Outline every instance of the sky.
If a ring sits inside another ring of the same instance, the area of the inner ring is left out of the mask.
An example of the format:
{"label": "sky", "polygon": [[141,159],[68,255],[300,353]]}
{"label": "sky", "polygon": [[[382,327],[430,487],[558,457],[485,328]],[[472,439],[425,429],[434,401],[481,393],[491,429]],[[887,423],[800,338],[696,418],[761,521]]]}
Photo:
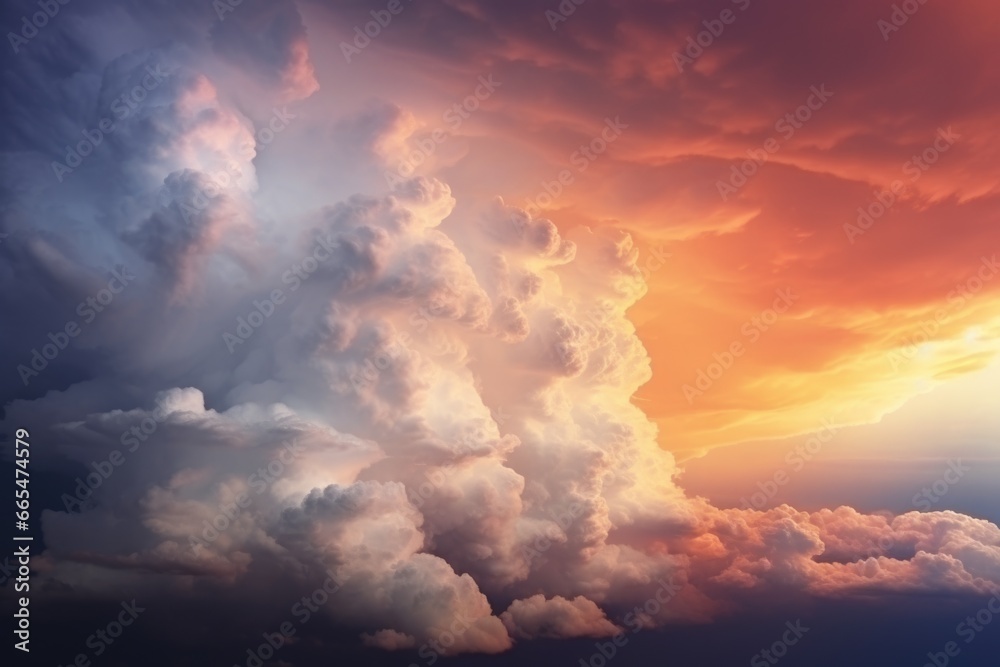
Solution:
{"label": "sky", "polygon": [[17,581],[14,546],[0,554],[0,597],[8,609],[31,609],[30,653],[11,647],[15,664],[192,665],[509,665],[550,661],[568,665],[991,665],[1000,646],[1000,417],[995,398],[1000,375],[1000,125],[1000,9],[988,0],[796,2],[785,0],[486,2],[482,0],[19,0],[5,4],[0,147],[0,437],[4,474],[27,502],[30,543],[30,582]]}

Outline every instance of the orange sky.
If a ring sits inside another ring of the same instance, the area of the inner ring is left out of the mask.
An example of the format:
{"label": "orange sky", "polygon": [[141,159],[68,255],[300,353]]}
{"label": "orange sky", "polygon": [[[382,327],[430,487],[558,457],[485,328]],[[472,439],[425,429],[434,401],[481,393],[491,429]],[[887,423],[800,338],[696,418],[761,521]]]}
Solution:
{"label": "orange sky", "polygon": [[[992,259],[1000,249],[996,111],[1000,100],[995,42],[1000,14],[994,3],[967,1],[927,4],[885,40],[877,22],[890,17],[891,8],[859,1],[820,6],[791,3],[735,5],[735,20],[681,73],[669,56],[718,12],[685,4],[581,7],[571,18],[573,31],[519,23],[498,12],[486,33],[428,45],[429,26],[418,37],[402,22],[393,38],[371,49],[364,64],[335,70],[340,83],[373,97],[391,89],[408,111],[398,119],[403,152],[440,125],[442,112],[473,90],[478,76],[490,73],[502,84],[416,172],[440,175],[451,184],[462,208],[463,196],[501,192],[509,205],[539,208],[561,228],[617,226],[630,231],[644,256],[659,248],[670,257],[662,268],[649,273],[649,294],[630,312],[653,360],[654,378],[635,397],[661,427],[660,443],[684,457],[710,446],[805,432],[832,414],[850,424],[874,421],[936,383],[983,368],[997,351],[1000,283]],[[683,391],[722,354],[736,342],[744,346],[730,367],[698,395]],[[771,324],[752,322],[771,306],[779,290],[792,290],[796,301]],[[599,139],[607,118],[627,126],[604,147]],[[859,206],[878,212],[877,194],[889,205],[887,212],[859,225]],[[749,156],[767,154],[761,166],[745,163],[748,179],[730,178]],[[333,45],[313,44],[314,60],[339,57]],[[420,59],[418,71],[399,70],[400,55]],[[551,201],[543,193],[555,191],[561,170],[570,174]],[[581,147],[593,142],[593,158],[581,159]],[[448,65],[431,70],[423,66],[444,57]]]}

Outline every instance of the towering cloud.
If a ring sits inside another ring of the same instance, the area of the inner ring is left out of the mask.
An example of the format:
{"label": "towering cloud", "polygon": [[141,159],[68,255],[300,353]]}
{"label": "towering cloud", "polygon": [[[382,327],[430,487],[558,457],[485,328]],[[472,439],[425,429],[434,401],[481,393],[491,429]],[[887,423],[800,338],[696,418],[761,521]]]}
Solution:
{"label": "towering cloud", "polygon": [[[0,324],[8,338],[5,427],[29,425],[42,447],[32,465],[70,480],[41,518],[46,548],[37,576],[50,599],[97,600],[144,591],[150,605],[186,600],[250,617],[291,590],[313,590],[335,581],[321,614],[360,645],[441,655],[502,652],[529,640],[611,637],[624,629],[710,621],[777,594],[858,600],[914,593],[989,594],[1000,585],[1000,528],[954,511],[867,515],[849,507],[806,512],[784,505],[765,511],[721,509],[685,492],[656,424],[632,398],[652,379],[651,360],[630,315],[650,289],[650,263],[626,224],[562,224],[504,199],[485,176],[473,192],[459,168],[409,175],[390,188],[383,173],[415,147],[425,113],[394,101],[334,104],[318,86],[304,15],[324,29],[333,9],[247,1],[192,22],[199,30],[162,47],[90,48],[78,69],[68,48],[25,62],[53,85],[11,101],[14,132],[0,164],[5,180],[0,309],[24,314],[18,325]],[[149,27],[156,10],[126,4],[101,16],[80,15],[86,25]],[[563,47],[583,54],[577,67],[596,67],[593,50],[611,37],[583,13],[612,11],[597,6],[578,9],[592,36]],[[655,83],[667,76],[623,55],[613,63],[618,78]],[[556,55],[529,43],[513,45],[500,21],[495,34],[483,36],[541,62]],[[54,358],[34,356],[69,319],[80,329]],[[731,48],[721,46],[695,68],[737,68]],[[638,16],[624,21],[641,48],[653,46]],[[98,296],[122,270],[132,277],[105,304]],[[486,18],[468,3],[450,3],[447,17]],[[631,144],[635,164],[661,159]],[[858,172],[845,156],[835,170],[846,178]],[[470,135],[449,137],[441,148],[478,140]],[[58,141],[28,122],[41,117]],[[97,297],[93,318],[77,307]],[[25,74],[6,74],[23,92]]]}

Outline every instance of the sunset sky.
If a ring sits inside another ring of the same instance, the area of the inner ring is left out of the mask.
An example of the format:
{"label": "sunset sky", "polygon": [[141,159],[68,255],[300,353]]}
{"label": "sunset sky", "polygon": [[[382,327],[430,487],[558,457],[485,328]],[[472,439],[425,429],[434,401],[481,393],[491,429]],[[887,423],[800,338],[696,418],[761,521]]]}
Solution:
{"label": "sunset sky", "polygon": [[[82,653],[99,665],[251,665],[262,637],[289,619],[298,631],[258,665],[509,665],[542,662],[630,665],[923,665],[955,641],[951,665],[991,665],[1000,647],[1000,224],[1000,9],[994,1],[588,0],[487,2],[483,0],[34,0],[4,6],[0,254],[4,466],[12,466],[16,429],[31,432],[33,653],[66,666]],[[133,597],[149,611],[99,654],[87,637]],[[303,622],[293,605],[333,577],[339,587]],[[972,632],[960,622],[984,609],[998,620]],[[3,573],[0,598],[13,607],[12,581]]]}

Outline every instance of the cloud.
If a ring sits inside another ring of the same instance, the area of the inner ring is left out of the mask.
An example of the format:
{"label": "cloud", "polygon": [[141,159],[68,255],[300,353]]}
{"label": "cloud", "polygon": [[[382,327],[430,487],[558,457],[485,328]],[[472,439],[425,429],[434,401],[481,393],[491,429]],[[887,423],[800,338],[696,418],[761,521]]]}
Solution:
{"label": "cloud", "polygon": [[[685,168],[719,168],[776,108],[801,95],[762,70],[743,71],[740,38],[703,62],[734,86],[771,85],[749,96],[741,125],[710,99],[698,70],[685,82],[637,57],[652,44],[649,17],[672,17],[671,37],[685,34],[680,8],[580,7],[577,35],[550,47],[545,25],[522,44],[509,41],[512,19],[489,8],[414,5],[397,24],[401,48],[474,58],[486,44],[499,47],[505,68],[526,59],[542,69],[526,83],[554,87],[567,116],[523,103],[524,126],[566,125],[548,136],[587,141],[586,109],[570,106],[572,81],[603,71],[601,103],[635,82],[649,98],[634,107],[637,139],[622,135],[622,155],[592,164],[577,186],[596,200],[576,223],[505,200],[492,177],[469,190],[463,161],[388,187],[382,175],[413,135],[419,114],[397,103],[323,105],[301,15],[294,3],[245,3],[197,35],[160,49],[119,49],[103,63],[96,53],[76,70],[66,54],[53,54],[60,66],[31,61],[54,85],[17,101],[2,166],[18,185],[4,190],[4,226],[1,305],[27,314],[14,333],[16,365],[47,340],[49,314],[67,317],[119,265],[134,266],[135,283],[37,382],[5,403],[5,424],[29,424],[47,447],[32,464],[69,484],[62,495],[86,495],[83,507],[48,507],[42,514],[46,551],[39,570],[42,585],[88,601],[140,587],[159,601],[199,601],[208,610],[239,600],[232,618],[257,620],[255,610],[334,577],[339,589],[321,609],[324,621],[367,647],[452,654],[505,652],[518,640],[609,636],[630,613],[644,627],[708,621],[774,596],[776,606],[788,595],[838,599],[986,592],[1000,583],[1000,528],[954,511],[872,516],[847,507],[808,513],[785,505],[763,512],[718,508],[683,491],[675,458],[658,443],[662,431],[634,396],[653,379],[652,360],[633,319],[650,290],[692,290],[687,282],[654,279],[636,240],[650,232],[653,176],[677,177],[670,185],[691,194]],[[760,348],[763,359],[782,349],[798,374],[887,335],[846,329],[845,304],[880,304],[861,276],[838,292],[842,254],[833,208],[817,213],[828,226],[813,232],[771,209],[739,215],[714,202],[705,227],[681,219],[665,238],[684,239],[708,283],[737,285],[735,297],[701,299],[692,310],[739,313],[779,285],[762,249],[779,242],[781,265],[795,267],[805,295],[830,292],[795,315]],[[869,192],[854,164],[869,131],[836,129],[820,121],[813,141],[838,147],[820,159],[808,144],[790,145],[784,170],[798,174],[788,207],[830,178],[822,203]],[[65,146],[144,79],[162,58],[170,71],[62,184],[48,171]],[[983,205],[947,172],[906,205],[932,217]],[[253,121],[258,105],[305,99],[297,124],[265,146]],[[919,313],[927,302],[910,291],[908,272],[884,267],[880,245],[862,276],[882,276],[897,308]],[[607,222],[597,199],[605,186],[624,190],[622,216],[634,216],[636,235]],[[648,127],[684,85],[694,90],[675,118]],[[574,54],[566,83],[542,77],[555,58]],[[668,580],[680,586],[676,601],[649,612],[649,602]],[[951,248],[976,248],[985,233],[970,222]],[[36,108],[59,134],[54,143],[26,122]],[[817,357],[795,358],[796,344],[818,329]],[[765,60],[795,74],[782,41]],[[560,154],[551,138],[536,143],[543,162]],[[606,60],[618,40],[635,37],[635,49]],[[690,336],[682,309],[666,335]],[[961,268],[940,259],[931,268],[952,280]],[[697,157],[684,153],[707,137],[722,137]],[[148,26],[151,15],[132,6],[126,21]],[[873,159],[919,144],[920,127],[905,141]],[[452,42],[439,38],[459,23],[471,27]],[[908,259],[911,269],[931,247],[925,239]],[[74,484],[94,474],[101,480],[79,493]],[[894,101],[880,97],[880,111],[897,115]],[[442,24],[419,22],[426,12],[444,17]],[[22,73],[5,75],[27,93]],[[762,175],[757,192],[779,187]]]}
{"label": "cloud", "polygon": [[237,6],[220,3],[219,21],[211,27],[211,42],[216,52],[226,59],[239,65],[248,72],[265,79],[276,87],[285,101],[305,99],[319,89],[310,57],[306,29],[295,3],[291,0],[270,1],[260,0],[245,0]]}
{"label": "cloud", "polygon": [[416,644],[416,639],[411,636],[391,630],[384,629],[371,634],[363,634],[362,639],[368,645],[378,647],[389,651],[414,648]]}
{"label": "cloud", "polygon": [[580,596],[570,600],[557,596],[547,600],[543,595],[539,594],[523,600],[515,600],[501,618],[512,636],[519,639],[534,639],[538,638],[557,639],[576,637],[598,637],[611,636],[622,630],[609,621],[602,610],[592,601]]}

